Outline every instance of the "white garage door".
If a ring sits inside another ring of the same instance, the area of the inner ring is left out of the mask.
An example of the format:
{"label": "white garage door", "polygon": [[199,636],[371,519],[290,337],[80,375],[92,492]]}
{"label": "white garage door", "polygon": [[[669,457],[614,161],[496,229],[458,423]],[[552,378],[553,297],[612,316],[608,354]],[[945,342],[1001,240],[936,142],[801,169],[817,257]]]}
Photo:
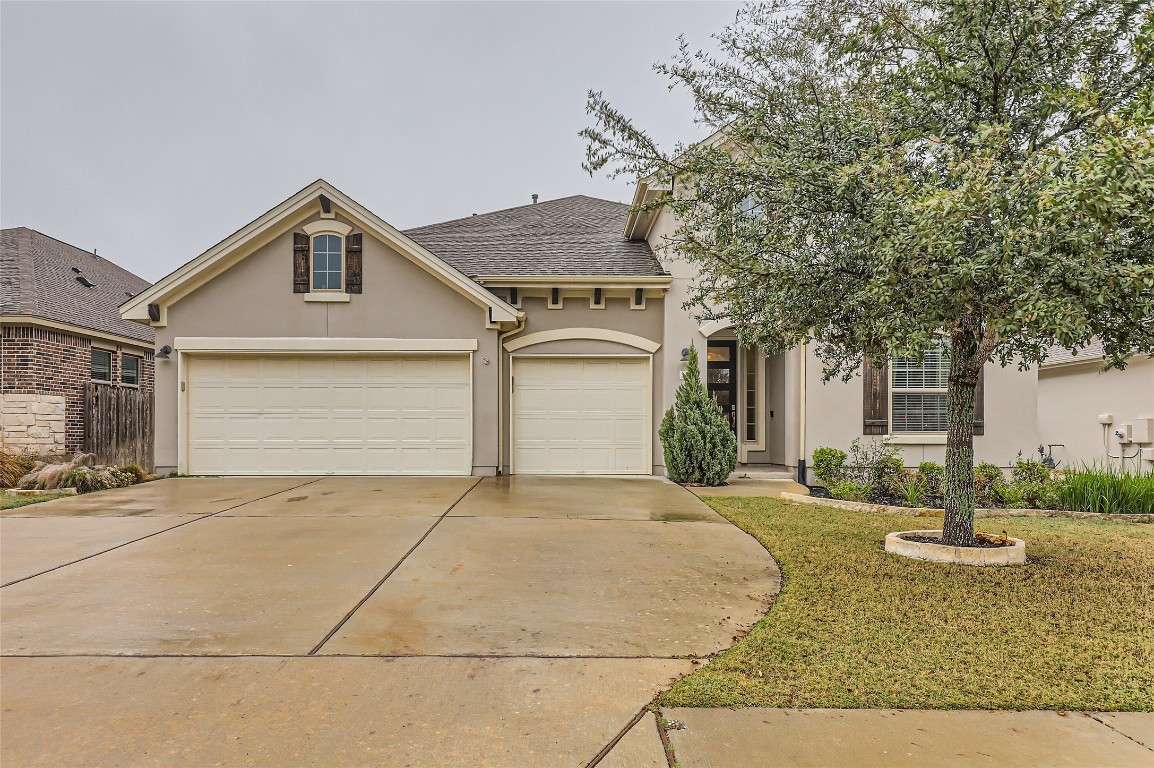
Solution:
{"label": "white garage door", "polygon": [[187,399],[188,471],[193,474],[408,474],[469,475],[471,471],[471,410],[469,357],[255,356],[190,356]]}
{"label": "white garage door", "polygon": [[515,358],[513,365],[513,472],[524,474],[651,474],[651,461],[648,450],[650,427],[650,364],[646,358],[536,358],[527,356]]}

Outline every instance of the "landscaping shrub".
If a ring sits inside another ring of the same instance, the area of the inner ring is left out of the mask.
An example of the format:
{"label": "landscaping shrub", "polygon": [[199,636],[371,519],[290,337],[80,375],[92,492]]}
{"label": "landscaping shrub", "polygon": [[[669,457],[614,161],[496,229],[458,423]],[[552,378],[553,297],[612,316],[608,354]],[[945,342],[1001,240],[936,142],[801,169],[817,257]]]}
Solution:
{"label": "landscaping shrub", "polygon": [[1001,492],[1006,507],[1017,509],[1056,509],[1059,505],[1057,489],[1057,484],[1048,480],[1043,482],[1019,481],[1012,482]]}
{"label": "landscaping shrub", "polygon": [[724,484],[737,465],[736,437],[727,417],[702,384],[696,348],[691,346],[686,372],[676,392],[675,403],[665,414],[659,432],[669,478],[678,483],[717,486]]}
{"label": "landscaping shrub", "polygon": [[842,480],[829,487],[830,494],[836,499],[861,502],[866,502],[870,500],[871,490],[869,486],[865,484],[855,482],[851,480]]}
{"label": "landscaping shrub", "polygon": [[837,483],[840,479],[847,457],[847,453],[838,449],[829,447],[821,447],[812,452],[813,468],[816,479],[822,484],[829,487]]}
{"label": "landscaping shrub", "polygon": [[121,472],[133,476],[132,484],[137,484],[143,482],[148,478],[148,474],[140,467],[136,465],[122,465],[117,469]]}
{"label": "landscaping shrub", "polygon": [[1051,480],[1051,469],[1037,460],[1021,459],[1021,452],[1019,452],[1018,457],[1011,469],[1011,483],[1016,484],[1021,483],[1041,485],[1049,484]]}
{"label": "landscaping shrub", "polygon": [[19,487],[27,489],[50,490],[69,488],[75,488],[81,493],[136,484],[145,473],[137,467],[130,467],[126,469],[104,466],[95,466],[95,456],[91,454],[76,454],[71,461],[60,463],[36,462],[31,471],[20,479]]}
{"label": "landscaping shrub", "polygon": [[944,489],[945,469],[943,465],[933,462],[922,462],[918,467],[918,472],[924,477],[927,487],[927,493],[926,504],[940,506],[944,495]]}
{"label": "landscaping shrub", "polygon": [[983,462],[974,467],[974,479],[975,505],[980,508],[1000,507],[1005,502],[1004,493],[1007,486],[1005,476],[1001,468],[988,462]]}
{"label": "landscaping shrub", "polygon": [[16,487],[23,476],[32,471],[36,462],[34,457],[22,452],[0,449],[0,487],[7,488]]}
{"label": "landscaping shrub", "polygon": [[1131,514],[1154,513],[1154,472],[1134,472],[1108,464],[1085,466],[1065,473],[1056,485],[1055,494],[1060,507],[1068,510],[1112,514]]}
{"label": "landscaping shrub", "polygon": [[895,492],[904,506],[915,507],[924,507],[929,498],[929,485],[924,475],[919,471],[902,470],[893,480],[892,484]]}

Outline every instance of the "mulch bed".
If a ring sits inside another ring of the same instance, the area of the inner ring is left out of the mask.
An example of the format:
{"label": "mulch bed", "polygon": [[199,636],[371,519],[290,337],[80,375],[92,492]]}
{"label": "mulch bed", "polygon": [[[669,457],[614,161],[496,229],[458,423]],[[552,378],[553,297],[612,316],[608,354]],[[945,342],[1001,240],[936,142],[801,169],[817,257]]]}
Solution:
{"label": "mulch bed", "polygon": [[[903,535],[900,537],[904,540],[923,543],[942,545],[941,538],[913,535]],[[990,541],[977,540],[973,547],[978,548],[999,548],[1012,545],[1012,542],[1003,543]]]}

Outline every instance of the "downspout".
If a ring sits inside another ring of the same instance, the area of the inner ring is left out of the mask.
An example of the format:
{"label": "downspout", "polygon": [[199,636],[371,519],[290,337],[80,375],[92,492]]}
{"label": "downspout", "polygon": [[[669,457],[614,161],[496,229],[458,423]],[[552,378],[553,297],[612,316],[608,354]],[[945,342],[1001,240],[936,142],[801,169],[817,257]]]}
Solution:
{"label": "downspout", "polygon": [[505,354],[504,342],[509,338],[525,329],[527,319],[523,313],[518,319],[518,325],[507,332],[498,335],[497,365],[498,391],[497,416],[498,420],[498,453],[496,471],[496,476],[501,476],[504,457],[504,441],[505,425],[503,417],[504,410],[503,406],[505,389],[502,374],[502,365]]}
{"label": "downspout", "polygon": [[806,379],[807,343],[803,342],[801,349],[800,382],[801,392],[800,407],[799,456],[797,472],[797,483],[807,486],[806,433],[807,404],[806,399],[807,392]]}

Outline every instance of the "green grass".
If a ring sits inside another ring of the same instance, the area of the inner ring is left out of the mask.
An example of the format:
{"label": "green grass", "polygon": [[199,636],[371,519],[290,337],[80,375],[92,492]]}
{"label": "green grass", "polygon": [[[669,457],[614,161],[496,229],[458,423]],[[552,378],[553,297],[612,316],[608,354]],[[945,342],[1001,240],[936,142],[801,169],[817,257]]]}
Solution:
{"label": "green grass", "polygon": [[50,494],[27,496],[11,496],[4,494],[0,496],[0,510],[12,509],[64,497],[73,494]]}
{"label": "green grass", "polygon": [[884,553],[883,538],[890,531],[934,526],[934,521],[845,511],[762,498],[705,498],[720,513],[763,543],[780,563],[786,582],[772,609],[743,640],[659,697],[659,706],[860,708],[1154,710],[1154,526],[1105,521],[1046,518],[991,518],[977,521],[979,530],[1007,533],[1027,540],[1028,565],[1008,568],[983,568],[922,562]]}
{"label": "green grass", "polygon": [[1059,485],[1057,495],[1063,509],[1113,514],[1154,513],[1154,471],[1144,473],[1130,472],[1109,464],[1105,466],[1085,466],[1075,470],[1064,477]]}

